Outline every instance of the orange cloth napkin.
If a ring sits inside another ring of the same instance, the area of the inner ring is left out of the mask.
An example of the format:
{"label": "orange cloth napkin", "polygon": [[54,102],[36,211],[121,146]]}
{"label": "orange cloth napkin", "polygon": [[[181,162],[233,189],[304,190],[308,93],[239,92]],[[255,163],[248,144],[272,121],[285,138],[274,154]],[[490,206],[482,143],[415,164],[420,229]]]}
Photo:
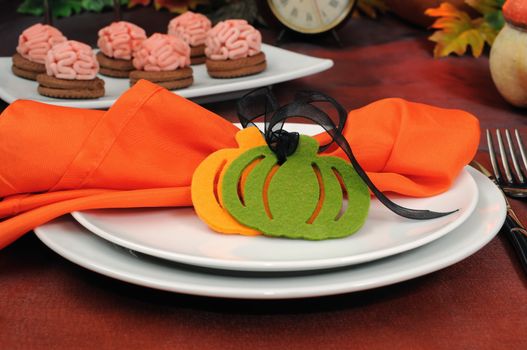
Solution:
{"label": "orange cloth napkin", "polygon": [[[193,171],[202,160],[217,149],[237,147],[234,138],[237,128],[229,122],[196,104],[147,81],[141,81],[121,96],[107,112],[60,107],[29,101],[15,101],[0,116],[0,199],[0,248],[4,247],[35,227],[64,214],[74,211],[99,208],[191,206],[190,185]],[[351,112],[344,132],[358,160],[381,191],[391,191],[410,196],[430,196],[447,190],[461,170],[473,157],[479,144],[479,123],[475,117],[464,111],[443,109],[396,99],[385,99]],[[326,153],[345,157],[342,151],[333,146]],[[327,141],[328,135],[317,135],[318,140]]]}

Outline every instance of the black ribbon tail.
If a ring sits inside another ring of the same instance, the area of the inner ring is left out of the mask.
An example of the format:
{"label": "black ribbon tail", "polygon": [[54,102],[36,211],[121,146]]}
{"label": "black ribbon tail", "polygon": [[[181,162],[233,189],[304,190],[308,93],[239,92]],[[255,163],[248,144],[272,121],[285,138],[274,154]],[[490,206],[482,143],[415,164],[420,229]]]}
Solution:
{"label": "black ribbon tail", "polygon": [[[442,217],[458,211],[443,212],[406,208],[395,203],[382,193],[373,183],[367,174],[357,161],[346,138],[342,134],[347,118],[347,112],[336,100],[320,92],[304,91],[297,93],[294,101],[279,108],[277,100],[269,88],[260,88],[250,92],[240,99],[237,104],[238,115],[243,128],[250,124],[254,125],[254,120],[262,116],[265,116],[265,129],[264,133],[267,144],[276,155],[280,164],[297,149],[299,134],[283,131],[283,125],[287,119],[294,117],[306,119],[322,127],[331,137],[331,141],[327,144],[320,146],[319,151],[327,149],[332,143],[336,143],[344,152],[357,173],[383,205],[396,214],[409,219],[424,220]],[[329,103],[338,112],[338,124],[336,125],[326,112],[311,104],[316,102]]]}
{"label": "black ribbon tail", "polygon": [[337,144],[341,147],[349,159],[356,172],[367,185],[377,198],[389,209],[393,212],[403,217],[418,220],[427,220],[446,216],[458,211],[458,209],[448,212],[437,212],[428,210],[414,209],[404,207],[399,205],[391,200],[375,186],[367,174],[355,158],[346,139],[340,133],[339,138],[336,140]]}

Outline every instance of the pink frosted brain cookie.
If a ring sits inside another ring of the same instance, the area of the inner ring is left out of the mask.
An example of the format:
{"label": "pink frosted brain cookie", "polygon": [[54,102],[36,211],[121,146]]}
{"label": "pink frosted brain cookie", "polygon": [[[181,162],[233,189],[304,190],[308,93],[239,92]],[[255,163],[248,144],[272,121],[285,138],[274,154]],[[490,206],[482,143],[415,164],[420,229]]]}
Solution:
{"label": "pink frosted brain cookie", "polygon": [[99,66],[92,50],[90,46],[76,41],[71,40],[60,44],[55,45],[48,53],[45,62],[47,74],[60,79],[73,80],[91,80],[95,78],[99,68]]}
{"label": "pink frosted brain cookie", "polygon": [[23,32],[19,37],[19,42],[17,48],[17,52],[22,56],[30,61],[43,64],[45,63],[46,55],[53,45],[64,42],[67,40],[58,29],[48,25],[36,24],[23,31]]}
{"label": "pink frosted brain cookie", "polygon": [[41,74],[36,77],[39,84],[38,90],[40,94],[51,97],[62,98],[96,98],[104,95],[104,81],[97,77],[99,66],[94,54],[90,46],[76,41],[70,40],[53,46],[48,52],[45,60],[46,74]]}
{"label": "pink frosted brain cookie", "polygon": [[18,44],[16,49],[17,53],[13,56],[13,63],[12,70],[14,74],[27,79],[36,80],[36,76],[41,73],[45,72],[45,59],[48,52],[54,44],[64,42],[67,40],[59,30],[49,25],[44,25],[39,23],[32,26],[23,31],[19,37]]}
{"label": "pink frosted brain cookie", "polygon": [[190,48],[188,44],[181,39],[177,37],[165,34],[156,33],[142,42],[138,49],[134,53],[133,63],[135,70],[130,73],[130,84],[133,85],[140,79],[145,79],[151,81],[168,89],[177,89],[187,87],[191,85],[193,81],[192,70],[190,67]]}
{"label": "pink frosted brain cookie", "polygon": [[114,77],[127,78],[129,74],[134,68],[132,62],[133,54],[146,38],[146,34],[144,30],[138,26],[132,23],[124,21],[119,21],[101,29],[98,33],[99,38],[97,43],[100,51],[97,55],[97,59],[100,65],[100,73],[106,75]]}
{"label": "pink frosted brain cookie", "polygon": [[211,22],[206,16],[188,11],[171,20],[168,27],[168,34],[176,36],[182,39],[191,46],[191,64],[199,64],[205,62],[205,42],[208,32],[211,28]]}
{"label": "pink frosted brain cookie", "polygon": [[264,53],[261,50],[261,33],[244,20],[227,20],[220,22],[210,30],[206,40],[206,50],[205,48],[207,70],[210,76],[216,78],[232,78],[255,74],[263,71],[266,67],[266,61]]}

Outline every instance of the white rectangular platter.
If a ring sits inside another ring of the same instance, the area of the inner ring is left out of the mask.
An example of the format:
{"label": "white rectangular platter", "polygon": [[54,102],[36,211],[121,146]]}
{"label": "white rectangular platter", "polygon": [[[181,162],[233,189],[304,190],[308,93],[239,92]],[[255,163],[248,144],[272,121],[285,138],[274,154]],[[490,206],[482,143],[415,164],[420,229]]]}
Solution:
{"label": "white rectangular platter", "polygon": [[[297,53],[269,45],[263,44],[262,49],[266,56],[268,66],[265,71],[256,75],[231,79],[213,79],[208,76],[205,65],[192,66],[194,73],[194,82],[192,86],[174,92],[186,98],[192,99],[199,103],[204,103],[240,97],[245,91],[256,88],[275,84],[315,74],[327,70],[333,66],[333,61],[329,59],[323,59]],[[11,57],[0,57],[0,98],[8,103],[12,102],[18,99],[28,99],[56,105],[83,108],[97,109],[110,107],[123,92],[129,88],[129,79],[118,79],[100,76],[105,81],[106,95],[100,98],[91,100],[87,99],[73,100],[49,98],[38,94],[36,82],[17,77],[11,71]]]}

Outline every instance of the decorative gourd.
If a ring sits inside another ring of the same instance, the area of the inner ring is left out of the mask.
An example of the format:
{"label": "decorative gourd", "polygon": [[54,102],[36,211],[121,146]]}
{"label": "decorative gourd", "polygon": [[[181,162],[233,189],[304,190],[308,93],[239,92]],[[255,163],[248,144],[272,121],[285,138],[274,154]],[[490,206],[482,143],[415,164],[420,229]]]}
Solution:
{"label": "decorative gourd", "polygon": [[[223,205],[236,220],[245,225],[271,236],[317,240],[347,236],[355,232],[363,225],[369,209],[370,195],[368,188],[350,164],[339,158],[317,155],[319,144],[315,139],[301,134],[296,151],[281,165],[277,165],[277,157],[267,145],[250,149],[233,161],[227,169],[223,177],[222,189]],[[256,162],[258,162],[248,174],[245,183],[241,183],[241,179],[247,168]],[[348,204],[346,208],[343,191],[347,194]]]}
{"label": "decorative gourd", "polygon": [[191,186],[191,193],[193,205],[197,214],[209,227],[218,232],[231,234],[254,235],[260,234],[260,232],[242,225],[235,220],[223,207],[221,201],[221,182],[225,171],[232,161],[247,150],[258,146],[265,145],[265,141],[259,130],[255,127],[251,127],[239,131],[235,137],[239,147],[234,149],[223,149],[213,153],[206,158],[196,169],[193,175]]}
{"label": "decorative gourd", "polygon": [[506,23],[496,38],[490,52],[489,64],[492,78],[500,94],[511,104],[518,107],[527,107],[527,3],[523,0],[508,0],[503,7],[503,13]]}

